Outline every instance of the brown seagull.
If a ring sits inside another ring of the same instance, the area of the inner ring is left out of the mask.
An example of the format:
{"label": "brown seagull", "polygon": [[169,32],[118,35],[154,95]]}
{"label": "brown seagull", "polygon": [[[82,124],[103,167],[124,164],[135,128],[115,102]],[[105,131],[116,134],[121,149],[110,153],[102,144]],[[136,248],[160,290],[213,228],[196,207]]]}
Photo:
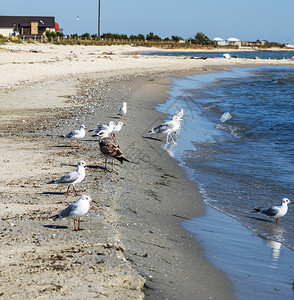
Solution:
{"label": "brown seagull", "polygon": [[116,140],[108,136],[108,132],[104,130],[101,130],[98,134],[99,138],[99,142],[100,150],[104,156],[105,158],[105,170],[109,170],[107,168],[107,160],[108,158],[112,160],[112,172],[114,169],[114,159],[115,159],[119,160],[121,164],[125,161],[129,162],[129,160],[128,160],[122,156],[122,152]]}

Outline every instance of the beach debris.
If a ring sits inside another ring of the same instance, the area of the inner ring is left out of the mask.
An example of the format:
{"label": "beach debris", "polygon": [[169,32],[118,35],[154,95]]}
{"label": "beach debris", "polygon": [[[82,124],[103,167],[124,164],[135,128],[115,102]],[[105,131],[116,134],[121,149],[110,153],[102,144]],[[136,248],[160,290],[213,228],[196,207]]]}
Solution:
{"label": "beach debris", "polygon": [[109,137],[109,133],[105,130],[101,130],[98,134],[99,138],[99,145],[101,153],[104,155],[105,159],[105,170],[106,170],[110,171],[107,169],[107,160],[108,158],[112,160],[112,171],[114,171],[114,159],[115,159],[119,160],[121,164],[125,161],[129,162],[129,160],[123,157],[122,154],[123,154],[117,142],[114,138]]}
{"label": "beach debris", "polygon": [[288,203],[294,203],[287,198],[283,198],[283,199],[280,205],[275,206],[267,208],[254,208],[255,213],[256,212],[259,212],[267,216],[275,218],[276,225],[278,222],[278,218],[282,217],[287,214],[288,208]]}
{"label": "beach debris", "polygon": [[172,214],[172,216],[183,219],[187,220],[191,220],[191,218],[180,216],[181,215]]}
{"label": "beach debris", "polygon": [[129,105],[125,102],[124,101],[120,109],[119,110],[118,116],[119,115],[120,115],[120,119],[122,119],[123,116],[125,121],[126,120],[125,116],[127,112],[127,105]]}
{"label": "beach debris", "polygon": [[[88,211],[90,207],[90,202],[94,202],[90,197],[86,195],[82,195],[79,199],[72,203],[66,208],[59,212],[58,214],[51,217],[53,220],[64,218],[69,218],[74,219],[74,231],[84,230],[80,228],[80,217],[84,216]],[[76,222],[78,222],[78,226],[76,229]]]}
{"label": "beach debris", "polygon": [[72,186],[74,191],[77,196],[78,194],[75,189],[75,184],[80,183],[85,177],[85,167],[88,167],[88,165],[82,160],[78,162],[76,170],[68,173],[67,174],[49,182],[46,184],[59,184],[68,185],[68,188],[66,192],[66,196],[68,196],[69,189],[72,184]]}
{"label": "beach debris", "polygon": [[229,112],[225,112],[225,114],[224,112],[220,119],[221,122],[223,123],[231,119],[232,117],[232,116]]}
{"label": "beach debris", "polygon": [[78,140],[84,138],[85,134],[85,131],[88,129],[84,126],[86,125],[81,125],[79,129],[77,130],[73,130],[68,133],[64,134],[63,137],[68,138],[72,139],[71,140],[70,145],[70,147],[72,147],[72,143],[73,139],[76,139],[77,141],[78,149],[80,146]]}

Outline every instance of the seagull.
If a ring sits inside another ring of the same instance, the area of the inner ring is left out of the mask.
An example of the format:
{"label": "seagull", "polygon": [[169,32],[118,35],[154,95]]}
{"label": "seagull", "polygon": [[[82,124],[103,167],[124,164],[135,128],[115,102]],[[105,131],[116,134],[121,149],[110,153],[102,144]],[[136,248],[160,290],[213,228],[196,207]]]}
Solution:
{"label": "seagull", "polygon": [[120,116],[121,120],[124,115],[124,120],[126,120],[125,116],[127,112],[127,105],[129,105],[125,102],[123,102],[123,104],[119,111],[118,115],[122,116],[121,117]]}
{"label": "seagull", "polygon": [[122,156],[122,152],[116,140],[112,138],[110,138],[107,131],[101,131],[98,133],[99,137],[99,144],[100,150],[104,156],[105,158],[105,170],[109,170],[107,168],[107,158],[113,159],[112,160],[112,172],[114,169],[114,159],[115,159],[119,160],[121,164],[125,161],[129,162],[129,160],[128,160]]}
{"label": "seagull", "polygon": [[78,139],[82,139],[85,135],[85,131],[88,129],[84,126],[86,125],[81,125],[79,129],[77,130],[73,130],[70,132],[63,135],[64,137],[72,139],[71,140],[70,147],[72,147],[72,143],[73,139],[76,139],[77,140],[77,144],[79,148],[80,147],[78,141]]}
{"label": "seagull", "polygon": [[[176,113],[176,117],[177,116],[181,119],[183,117],[184,113],[184,111],[182,107],[180,111]],[[177,132],[177,136],[180,132],[181,125],[180,124],[179,129],[178,127],[176,134]]]}
{"label": "seagull", "polygon": [[49,182],[47,183],[50,184],[61,184],[68,185],[68,188],[66,192],[66,196],[68,196],[68,194],[70,186],[71,184],[73,187],[73,189],[76,195],[78,195],[75,189],[75,184],[80,183],[85,177],[85,167],[89,166],[82,160],[80,161],[79,161],[77,165],[77,169],[74,171],[70,172],[67,174],[63,176]]}
{"label": "seagull", "polygon": [[166,140],[166,142],[165,149],[168,143],[169,144],[168,140],[170,136],[174,144],[177,145],[177,144],[174,140],[171,135],[171,133],[177,131],[180,127],[180,121],[183,121],[183,119],[181,119],[176,115],[174,115],[171,121],[167,121],[159,125],[154,127],[150,130],[148,132],[149,134],[158,133],[162,133],[167,135]]}
{"label": "seagull", "polygon": [[[69,218],[74,219],[74,231],[82,230],[84,230],[80,228],[80,217],[86,214],[87,214],[88,211],[90,207],[90,202],[94,202],[90,197],[86,195],[82,195],[79,199],[72,203],[66,208],[59,212],[58,214],[51,217],[53,220],[64,218]],[[76,221],[78,221],[78,227],[76,230]]]}
{"label": "seagull", "polygon": [[115,133],[119,132],[122,128],[122,126],[126,126],[123,122],[119,121],[114,127],[112,131],[112,137],[115,137]]}
{"label": "seagull", "polygon": [[177,117],[182,118],[184,114],[183,108],[178,112],[177,111],[176,116],[179,116]]}
{"label": "seagull", "polygon": [[275,218],[276,224],[278,223],[278,218],[282,217],[287,214],[288,208],[288,204],[294,202],[292,202],[287,198],[283,198],[283,199],[280,205],[275,206],[268,208],[263,208],[265,209],[259,208],[254,208],[254,211],[259,212],[268,216],[271,217]]}
{"label": "seagull", "polygon": [[92,131],[96,133],[97,136],[98,134],[101,130],[106,130],[109,134],[109,136],[112,132],[116,124],[112,121],[111,121],[107,124],[109,125],[104,124],[100,125],[95,129]]}

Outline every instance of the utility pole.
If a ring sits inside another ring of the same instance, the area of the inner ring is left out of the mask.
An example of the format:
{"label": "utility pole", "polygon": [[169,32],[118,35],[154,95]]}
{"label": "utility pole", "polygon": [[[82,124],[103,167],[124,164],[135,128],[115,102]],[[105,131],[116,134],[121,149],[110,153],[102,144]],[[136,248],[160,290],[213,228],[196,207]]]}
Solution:
{"label": "utility pole", "polygon": [[101,0],[98,0],[98,38],[100,38],[100,30],[101,16]]}

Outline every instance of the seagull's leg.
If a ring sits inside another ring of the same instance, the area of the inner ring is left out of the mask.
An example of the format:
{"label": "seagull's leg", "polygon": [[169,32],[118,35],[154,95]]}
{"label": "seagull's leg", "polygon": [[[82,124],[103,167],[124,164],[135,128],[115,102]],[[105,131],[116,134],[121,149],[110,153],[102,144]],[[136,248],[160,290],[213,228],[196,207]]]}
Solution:
{"label": "seagull's leg", "polygon": [[78,148],[80,148],[80,146],[78,140],[77,141]]}
{"label": "seagull's leg", "polygon": [[69,187],[68,185],[68,188],[66,192],[66,196],[68,196],[69,192],[70,185]]}
{"label": "seagull's leg", "polygon": [[107,159],[105,157],[105,173],[107,170]]}
{"label": "seagull's leg", "polygon": [[124,116],[124,120],[126,120],[125,114]]}
{"label": "seagull's leg", "polygon": [[174,140],[171,134],[170,136],[174,144],[177,145],[177,144]]}
{"label": "seagull's leg", "polygon": [[70,147],[72,148],[72,141],[74,140],[71,139]]}
{"label": "seagull's leg", "polygon": [[165,148],[163,149],[166,149],[167,145],[168,143],[169,145],[168,140],[169,134],[167,134]]}
{"label": "seagull's leg", "polygon": [[114,171],[114,160],[112,160],[112,171]]}
{"label": "seagull's leg", "polygon": [[76,226],[75,227],[76,223],[76,220],[74,218],[74,231],[77,231]]}
{"label": "seagull's leg", "polygon": [[276,218],[276,224],[278,224],[278,218]]}
{"label": "seagull's leg", "polygon": [[74,185],[73,184],[73,189],[76,195],[80,195],[76,192]]}
{"label": "seagull's leg", "polygon": [[76,230],[85,230],[81,228],[80,227],[80,217],[78,220],[78,229]]}

